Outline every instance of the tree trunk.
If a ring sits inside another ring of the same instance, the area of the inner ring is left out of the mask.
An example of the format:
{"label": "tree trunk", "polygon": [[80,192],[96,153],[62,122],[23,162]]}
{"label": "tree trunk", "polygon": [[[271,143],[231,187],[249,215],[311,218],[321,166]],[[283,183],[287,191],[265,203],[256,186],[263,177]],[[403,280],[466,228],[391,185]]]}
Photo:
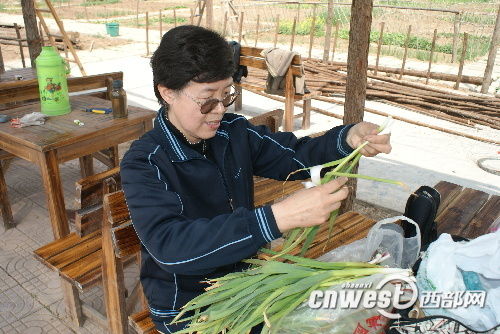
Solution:
{"label": "tree trunk", "polygon": [[21,0],[21,3],[24,21],[26,31],[26,35],[32,67],[35,68],[35,61],[36,57],[40,54],[41,50],[41,41],[36,19],[36,15],[35,11],[34,0]]}
{"label": "tree trunk", "polygon": [[[366,94],[368,60],[369,42],[372,18],[373,0],[353,0],[351,8],[351,15],[348,52],[347,68],[346,91],[344,113],[343,124],[360,123],[363,119]],[[348,197],[342,205],[341,212],[352,210],[353,200],[355,197],[357,183],[355,179],[351,179],[348,184],[351,188]],[[351,172],[357,173],[357,167]]]}
{"label": "tree trunk", "polygon": [[488,57],[487,63],[484,74],[483,84],[481,89],[481,93],[486,94],[491,84],[493,68],[495,63],[495,59],[497,54],[498,46],[500,43],[500,4],[499,7],[495,26],[491,41],[491,44]]}

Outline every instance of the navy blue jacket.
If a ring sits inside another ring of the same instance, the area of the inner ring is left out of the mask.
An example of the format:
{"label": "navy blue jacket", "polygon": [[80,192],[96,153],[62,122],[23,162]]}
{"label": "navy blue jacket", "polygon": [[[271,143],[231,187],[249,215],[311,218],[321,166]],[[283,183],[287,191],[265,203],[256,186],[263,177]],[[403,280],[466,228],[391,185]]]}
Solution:
{"label": "navy blue jacket", "polygon": [[[121,162],[121,172],[123,187],[134,227],[142,243],[141,281],[154,318],[170,318],[187,302],[202,292],[207,285],[199,282],[211,278],[218,277],[242,268],[241,260],[252,256],[265,244],[281,236],[270,206],[266,206],[255,209],[253,203],[253,175],[283,180],[293,171],[342,158],[353,151],[345,141],[349,126],[334,127],[321,137],[297,139],[292,132],[271,133],[266,126],[253,126],[242,116],[226,112],[215,136],[208,140],[213,161],[206,158],[179,140],[167,127],[161,108],[152,130],[133,143]],[[294,179],[305,179],[310,177],[308,172],[293,174]]]}

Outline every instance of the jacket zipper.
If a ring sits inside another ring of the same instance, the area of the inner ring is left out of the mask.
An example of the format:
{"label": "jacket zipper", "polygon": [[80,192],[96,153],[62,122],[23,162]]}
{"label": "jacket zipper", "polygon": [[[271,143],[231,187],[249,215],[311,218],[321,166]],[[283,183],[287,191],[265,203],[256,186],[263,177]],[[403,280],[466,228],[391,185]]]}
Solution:
{"label": "jacket zipper", "polygon": [[224,186],[226,194],[228,201],[229,206],[232,212],[234,212],[233,200],[229,191],[228,186],[226,182],[226,180],[223,175],[223,172],[221,172],[216,163],[204,157],[205,158],[194,158],[197,159],[203,159],[209,162],[210,163],[214,164],[218,172]]}

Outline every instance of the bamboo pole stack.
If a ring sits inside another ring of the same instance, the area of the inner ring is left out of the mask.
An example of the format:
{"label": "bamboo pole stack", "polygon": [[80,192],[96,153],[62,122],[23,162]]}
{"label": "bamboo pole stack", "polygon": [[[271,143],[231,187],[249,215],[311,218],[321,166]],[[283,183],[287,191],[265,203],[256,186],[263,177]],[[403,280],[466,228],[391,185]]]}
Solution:
{"label": "bamboo pole stack", "polygon": [[[492,97],[480,97],[456,94],[433,87],[409,81],[404,81],[393,78],[368,74],[367,93],[367,100],[381,100],[413,111],[467,126],[483,125],[496,129],[500,129],[500,99]],[[346,87],[346,74],[342,65],[334,65],[330,62],[324,62],[318,59],[309,59],[304,62],[307,88],[312,91],[322,91],[322,96],[316,99],[337,104],[338,100],[332,97],[344,96]],[[246,81],[260,87],[266,82],[267,71],[252,69]],[[324,113],[314,107],[313,110]]]}

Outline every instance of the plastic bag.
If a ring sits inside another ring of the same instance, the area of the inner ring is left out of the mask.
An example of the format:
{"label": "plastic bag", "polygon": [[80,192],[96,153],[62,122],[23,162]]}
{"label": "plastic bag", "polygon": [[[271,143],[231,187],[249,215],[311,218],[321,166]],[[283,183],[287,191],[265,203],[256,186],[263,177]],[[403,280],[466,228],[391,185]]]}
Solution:
{"label": "plastic bag", "polygon": [[[417,285],[419,289],[419,297],[425,315],[437,315],[450,317],[475,330],[481,331],[488,330],[500,323],[500,231],[484,235],[468,242],[454,242],[449,234],[443,233],[438,240],[431,244],[422,261],[417,276]],[[454,299],[468,291],[472,293],[485,292],[485,301],[484,306],[478,305],[470,305],[463,307],[459,301],[466,297],[460,297],[453,307],[449,307],[442,301],[451,293]],[[439,303],[430,306],[426,305],[431,293],[439,298]]]}
{"label": "plastic bag", "polygon": [[[376,308],[367,309],[362,307],[352,308],[323,308],[313,309],[305,302],[281,320],[279,330],[274,329],[271,323],[271,334],[338,334],[361,333],[367,334],[384,333],[384,328],[389,319],[380,314]],[[375,286],[386,276],[382,274],[376,274],[350,282],[352,284],[366,284],[372,283],[371,287],[363,290],[371,290],[375,291]],[[336,291],[345,290],[341,284],[329,288],[325,291]],[[392,294],[395,288],[390,284],[386,284],[385,290],[390,290]],[[389,307],[384,310],[390,312]]]}
{"label": "plastic bag", "polygon": [[[396,216],[379,221],[371,228],[366,238],[362,239],[341,247],[335,249],[319,257],[318,260],[327,262],[350,261],[355,261],[368,262],[377,254],[388,252],[391,256],[380,265],[387,265],[391,267],[410,268],[418,258],[420,251],[420,232],[418,224],[409,218],[402,216]],[[400,220],[404,220],[414,225],[416,229],[416,235],[405,239],[402,227],[394,223]]]}

